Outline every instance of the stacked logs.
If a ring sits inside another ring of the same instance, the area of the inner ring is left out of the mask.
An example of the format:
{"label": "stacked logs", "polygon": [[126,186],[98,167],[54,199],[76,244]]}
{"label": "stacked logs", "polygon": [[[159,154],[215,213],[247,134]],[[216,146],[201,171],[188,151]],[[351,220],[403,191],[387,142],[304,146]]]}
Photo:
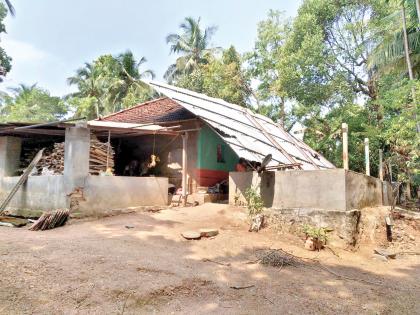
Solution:
{"label": "stacked logs", "polygon": [[[114,151],[110,145],[108,150],[108,143],[99,141],[97,138],[92,136],[90,144],[89,169],[89,173],[92,175],[98,175],[102,172],[106,172],[107,168],[107,163],[112,172],[114,171]],[[37,173],[41,175],[44,173],[48,173],[48,175],[55,174],[63,174],[64,170],[64,142],[60,143],[55,143],[53,149],[45,154],[44,154],[37,167]]]}
{"label": "stacked logs", "polygon": [[107,142],[104,143],[93,137],[92,136],[90,147],[90,155],[89,162],[90,174],[95,175],[99,175],[100,172],[106,172],[108,166],[111,170],[113,174],[114,171],[114,151],[111,145],[108,146]]}
{"label": "stacked logs", "polygon": [[44,154],[37,166],[38,174],[42,174],[44,168],[54,174],[63,174],[64,168],[64,142],[60,143],[54,143],[54,147],[53,148],[50,152],[44,153]]}

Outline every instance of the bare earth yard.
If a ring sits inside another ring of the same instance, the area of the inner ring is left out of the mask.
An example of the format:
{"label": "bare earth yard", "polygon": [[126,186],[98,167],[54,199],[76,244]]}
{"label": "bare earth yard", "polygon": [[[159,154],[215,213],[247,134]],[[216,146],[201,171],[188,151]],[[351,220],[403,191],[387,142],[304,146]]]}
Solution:
{"label": "bare earth yard", "polygon": [[[33,232],[26,229],[0,227],[0,314],[223,314],[420,314],[420,256],[408,255],[387,262],[372,259],[372,248],[367,246],[354,253],[337,249],[338,258],[329,250],[310,252],[303,249],[303,242],[295,236],[277,233],[274,229],[265,229],[257,233],[248,233],[242,210],[219,204],[208,204],[199,207],[163,210],[155,213],[146,212],[125,214],[94,220],[73,220],[66,226],[49,231]],[[257,251],[266,248],[280,248],[297,256],[318,259],[323,267],[311,259],[301,266],[270,267],[255,263]],[[205,227],[218,227],[220,234],[214,238],[188,242],[180,236],[180,232]],[[231,286],[249,288],[235,289]]]}

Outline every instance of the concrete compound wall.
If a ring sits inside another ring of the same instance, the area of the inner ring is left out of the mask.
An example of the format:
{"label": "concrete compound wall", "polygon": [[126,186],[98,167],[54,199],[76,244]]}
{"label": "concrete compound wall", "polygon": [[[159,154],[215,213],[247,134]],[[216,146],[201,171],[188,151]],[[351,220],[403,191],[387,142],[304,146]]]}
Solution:
{"label": "concrete compound wall", "polygon": [[[66,208],[66,194],[64,190],[64,176],[60,175],[54,175],[52,176],[30,176],[24,185],[20,188],[11,201],[7,209],[20,209],[43,210]],[[4,177],[0,179],[0,200],[4,200],[4,199],[18,181],[20,177]]]}
{"label": "concrete compound wall", "polygon": [[327,227],[333,230],[328,241],[336,246],[355,245],[358,232],[358,226],[362,208],[372,206],[390,205],[392,198],[392,189],[389,183],[380,180],[366,175],[340,169],[330,170],[302,171],[267,172],[260,174],[253,172],[240,173],[231,171],[229,181],[229,203],[233,205],[245,205],[244,191],[249,187],[255,187],[260,193],[272,223],[291,232],[297,229],[303,224],[308,224],[319,227]]}
{"label": "concrete compound wall", "polygon": [[237,173],[239,172],[231,172],[229,180],[229,204],[245,204],[244,192],[248,187],[253,186],[259,190],[266,207],[275,209],[306,208],[343,211],[372,206],[390,205],[390,187],[389,183],[380,181],[379,179],[350,171],[346,171],[342,169],[332,169],[330,170],[298,171],[268,172],[260,174],[253,172]]}
{"label": "concrete compound wall", "polygon": [[79,202],[79,211],[85,213],[94,213],[116,209],[143,206],[166,206],[168,203],[168,178],[164,177],[133,177],[111,176],[89,176],[86,181],[83,191],[84,201]]}
{"label": "concrete compound wall", "polygon": [[[163,206],[167,205],[168,199],[168,179],[160,177],[129,177],[107,176],[88,176],[83,187],[83,200],[80,200],[77,211],[89,214],[130,207],[145,206]],[[21,209],[40,210],[49,210],[69,207],[70,201],[66,193],[65,176],[61,175],[53,175],[49,176],[30,176],[27,181],[16,194],[7,208],[9,210]],[[5,177],[0,179],[0,200],[3,200],[17,182],[20,177]]]}

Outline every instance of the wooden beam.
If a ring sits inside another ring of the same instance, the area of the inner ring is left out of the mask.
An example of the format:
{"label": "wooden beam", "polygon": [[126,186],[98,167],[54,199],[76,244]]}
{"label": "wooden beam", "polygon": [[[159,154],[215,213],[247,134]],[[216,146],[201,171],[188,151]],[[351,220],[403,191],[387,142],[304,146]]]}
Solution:
{"label": "wooden beam", "polygon": [[342,123],[342,137],[343,151],[342,155],[343,161],[343,167],[345,170],[349,170],[349,165],[348,146],[348,127],[347,123]]}
{"label": "wooden beam", "polygon": [[378,175],[379,173],[379,179],[383,181],[384,178],[383,173],[383,153],[382,149],[380,149],[378,150],[379,156],[379,170]]}
{"label": "wooden beam", "polygon": [[365,151],[365,165],[366,175],[370,176],[370,164],[369,147],[369,139],[367,138],[364,139]]}
{"label": "wooden beam", "polygon": [[182,141],[183,145],[182,150],[182,202],[183,206],[186,206],[187,198],[187,161],[188,137],[188,133],[184,133],[182,136]]}

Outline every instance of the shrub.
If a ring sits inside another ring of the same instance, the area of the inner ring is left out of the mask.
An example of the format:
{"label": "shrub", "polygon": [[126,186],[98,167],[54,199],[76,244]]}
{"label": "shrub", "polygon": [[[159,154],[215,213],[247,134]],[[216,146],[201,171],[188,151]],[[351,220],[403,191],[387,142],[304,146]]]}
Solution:
{"label": "shrub", "polygon": [[253,216],[259,214],[263,211],[264,204],[260,194],[255,188],[251,187],[245,191],[245,200],[246,198],[248,211],[249,216]]}

